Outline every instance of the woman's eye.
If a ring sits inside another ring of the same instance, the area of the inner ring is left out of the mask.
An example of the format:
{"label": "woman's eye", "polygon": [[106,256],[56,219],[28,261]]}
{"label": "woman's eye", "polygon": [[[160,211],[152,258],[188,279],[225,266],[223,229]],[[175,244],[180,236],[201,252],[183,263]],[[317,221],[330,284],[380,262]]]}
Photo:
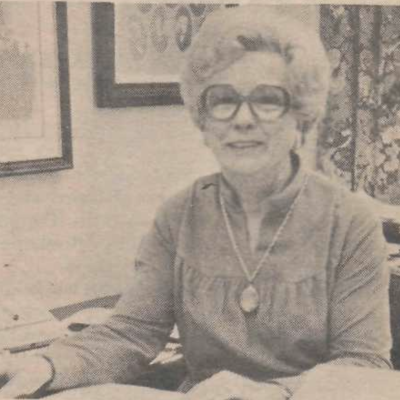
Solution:
{"label": "woman's eye", "polygon": [[264,103],[255,103],[253,102],[252,104],[254,112],[256,113],[261,120],[274,120],[279,118],[284,112],[284,108],[283,106],[278,104]]}
{"label": "woman's eye", "polygon": [[219,105],[232,104],[236,104],[237,102],[237,100],[235,98],[231,97],[218,97],[211,100],[211,104],[212,103],[217,106]]}
{"label": "woman's eye", "polygon": [[251,99],[253,103],[257,103],[264,107],[280,107],[284,108],[288,100],[286,95],[284,89],[262,85],[260,85],[254,89],[251,95]]}
{"label": "woman's eye", "polygon": [[265,110],[272,110],[281,109],[282,107],[282,105],[277,104],[273,103],[257,102],[256,102],[252,104],[254,104],[259,108]]}
{"label": "woman's eye", "polygon": [[253,106],[258,110],[266,113],[269,112],[274,112],[279,111],[279,112],[284,109],[284,106],[281,104],[274,102],[268,101],[255,101],[254,103],[253,101]]}
{"label": "woman's eye", "polygon": [[228,117],[235,111],[236,105],[235,103],[218,103],[220,104],[215,104],[212,108],[212,112],[213,116],[218,118],[223,119]]}
{"label": "woman's eye", "polygon": [[267,106],[271,105],[272,106],[283,106],[285,102],[284,99],[278,96],[269,95],[265,95],[263,96],[256,96],[253,98],[253,102],[263,105]]}

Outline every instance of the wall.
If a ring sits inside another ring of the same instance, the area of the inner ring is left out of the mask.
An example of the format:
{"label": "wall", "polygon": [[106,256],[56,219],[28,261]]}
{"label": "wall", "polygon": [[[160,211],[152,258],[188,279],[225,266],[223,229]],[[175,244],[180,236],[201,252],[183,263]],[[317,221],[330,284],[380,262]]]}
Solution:
{"label": "wall", "polygon": [[182,107],[135,108],[125,109],[98,109],[94,106],[92,82],[90,4],[70,3],[68,7],[69,26],[71,98],[73,135],[74,169],[55,173],[2,179],[0,183],[0,244],[0,276],[3,286],[2,293],[27,291],[50,308],[71,302],[118,292],[132,279],[132,263],[140,238],[151,222],[155,210],[162,200],[191,182],[198,176],[210,173],[216,169],[214,160],[202,144],[200,135],[193,127]]}
{"label": "wall", "polygon": [[90,8],[88,4],[71,3],[68,7],[69,26],[71,99],[73,132],[74,169],[55,173],[2,179],[0,183],[0,213],[1,229],[0,278],[4,286],[17,291],[27,290],[50,306],[61,305],[71,301],[119,292],[131,276],[131,266],[140,237],[147,228],[158,204],[172,193],[188,184],[197,176],[211,172],[214,168],[214,162],[202,144],[200,136],[192,126],[182,107],[137,108],[112,110],[94,107],[92,81]]}

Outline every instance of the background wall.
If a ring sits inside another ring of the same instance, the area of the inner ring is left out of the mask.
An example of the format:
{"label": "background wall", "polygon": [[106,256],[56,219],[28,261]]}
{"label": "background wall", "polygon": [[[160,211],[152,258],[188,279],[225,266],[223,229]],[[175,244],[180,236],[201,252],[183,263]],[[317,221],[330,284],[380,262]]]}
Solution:
{"label": "background wall", "polygon": [[211,172],[214,168],[213,160],[201,143],[201,137],[192,126],[181,106],[171,107],[104,110],[94,107],[92,81],[90,4],[72,4],[68,6],[69,28],[70,70],[74,169],[57,173],[1,179],[0,184],[0,240],[1,246],[0,279],[19,292],[23,288],[52,306],[61,305],[71,301],[119,292],[131,276],[131,266],[140,238],[149,225],[158,204],[172,193],[188,184],[197,176]]}
{"label": "background wall", "polygon": [[200,135],[192,126],[182,106],[170,107],[118,109],[98,109],[94,106],[92,81],[90,4],[70,3],[68,7],[71,93],[74,169],[57,173],[0,179],[0,277],[4,290],[21,293],[25,290],[44,302],[47,307],[55,307],[71,302],[119,292],[132,278],[132,264],[140,238],[151,222],[156,208],[162,200],[189,184],[198,176],[213,172],[216,168],[213,158],[202,144]]}

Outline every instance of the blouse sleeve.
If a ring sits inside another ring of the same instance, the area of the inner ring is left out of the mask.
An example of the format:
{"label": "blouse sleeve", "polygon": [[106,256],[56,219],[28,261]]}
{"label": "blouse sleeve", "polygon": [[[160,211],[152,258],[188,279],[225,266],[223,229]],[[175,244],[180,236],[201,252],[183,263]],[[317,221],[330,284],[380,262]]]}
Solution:
{"label": "blouse sleeve", "polygon": [[123,295],[111,317],[104,325],[88,328],[80,334],[73,337],[58,341],[51,346],[45,355],[52,363],[55,371],[54,378],[48,389],[55,390],[112,382],[121,383],[131,382],[165,346],[174,324],[172,285],[172,265],[174,257],[174,248],[165,217],[160,212],[150,231],[143,239],[135,263],[135,275],[128,291]]}
{"label": "blouse sleeve", "polygon": [[[390,353],[392,342],[390,330],[389,299],[388,295],[389,279],[389,269],[386,262],[386,244],[383,236],[381,223],[373,218],[369,212],[357,212],[351,223],[347,233],[339,264],[337,266],[330,302],[329,325],[329,348],[326,362],[330,364],[361,366],[375,368],[391,368]],[[304,374],[300,376],[278,379],[273,382],[285,386],[292,394],[300,384]]]}

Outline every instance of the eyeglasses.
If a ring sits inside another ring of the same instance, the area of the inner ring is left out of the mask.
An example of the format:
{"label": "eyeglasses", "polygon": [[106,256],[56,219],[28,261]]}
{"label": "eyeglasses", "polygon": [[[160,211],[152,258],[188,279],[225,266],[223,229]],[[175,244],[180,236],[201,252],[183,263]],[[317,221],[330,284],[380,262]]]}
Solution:
{"label": "eyeglasses", "polygon": [[245,96],[238,93],[232,85],[225,84],[209,86],[203,93],[203,105],[208,116],[213,119],[219,121],[231,121],[237,114],[243,103],[247,103],[253,116],[259,121],[266,122],[276,121],[281,118],[290,108],[290,95],[285,89],[281,87],[262,84],[255,87],[249,95]]}

